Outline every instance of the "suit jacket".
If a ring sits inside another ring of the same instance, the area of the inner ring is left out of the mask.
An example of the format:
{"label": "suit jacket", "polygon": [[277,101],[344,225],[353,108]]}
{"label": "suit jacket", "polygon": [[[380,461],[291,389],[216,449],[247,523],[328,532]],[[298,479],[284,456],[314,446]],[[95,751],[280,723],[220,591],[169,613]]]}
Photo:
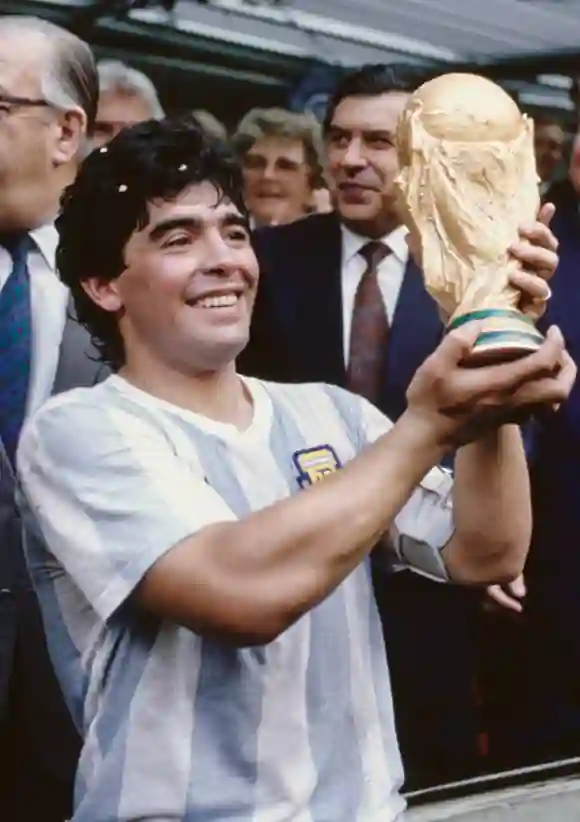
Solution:
{"label": "suit jacket", "polygon": [[[344,361],[341,280],[341,254],[342,246],[340,224],[334,213],[312,216],[288,225],[256,231],[254,244],[260,265],[261,277],[254,313],[250,343],[239,359],[238,366],[242,372],[267,379],[289,382],[323,381],[340,386],[346,385],[346,371]],[[435,302],[425,289],[420,270],[411,260],[407,266],[391,328],[385,359],[384,376],[378,407],[395,421],[406,408],[406,390],[416,370],[433,351],[441,339],[443,328]]]}
{"label": "suit jacket", "polygon": [[[0,442],[0,722],[6,704],[8,684],[10,679],[23,595],[29,595],[31,588],[23,553],[20,515],[16,503],[16,484],[13,470]],[[79,386],[90,386],[106,375],[106,368],[96,360],[96,352],[85,329],[78,324],[70,312],[63,335],[53,393],[57,393]]]}

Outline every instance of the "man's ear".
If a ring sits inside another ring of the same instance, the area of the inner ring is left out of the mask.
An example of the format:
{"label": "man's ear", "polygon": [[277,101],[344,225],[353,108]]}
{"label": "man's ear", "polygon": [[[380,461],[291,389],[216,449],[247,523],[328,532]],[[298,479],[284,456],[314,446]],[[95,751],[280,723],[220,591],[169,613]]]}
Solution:
{"label": "man's ear", "polygon": [[119,293],[117,278],[108,281],[97,277],[90,277],[82,282],[82,287],[86,293],[94,303],[104,310],[112,313],[120,311],[123,306],[122,300]]}
{"label": "man's ear", "polygon": [[86,139],[87,121],[86,114],[79,106],[65,111],[59,112],[56,127],[56,143],[53,155],[53,161],[56,166],[64,165],[70,162],[81,154]]}

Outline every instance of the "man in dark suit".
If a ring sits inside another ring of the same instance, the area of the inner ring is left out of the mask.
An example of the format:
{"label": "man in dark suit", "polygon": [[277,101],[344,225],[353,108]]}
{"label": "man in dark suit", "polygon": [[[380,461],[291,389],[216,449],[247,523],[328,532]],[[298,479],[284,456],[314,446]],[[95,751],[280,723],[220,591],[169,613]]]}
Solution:
{"label": "man in dark suit", "polygon": [[[324,381],[344,386],[367,397],[395,421],[406,408],[406,390],[416,370],[435,349],[444,331],[436,305],[426,291],[419,268],[410,260],[393,187],[398,170],[394,139],[397,122],[417,81],[417,76],[381,65],[364,67],[341,81],[329,106],[324,125],[328,171],[332,179],[336,213],[311,217],[292,224],[255,232],[255,243],[262,277],[254,314],[251,343],[238,361],[242,372],[282,381]],[[399,738],[410,787],[471,774],[477,767],[477,721],[472,690],[475,614],[474,596],[466,591],[438,585],[409,571],[386,576],[377,574],[376,588],[387,644]],[[523,261],[537,265],[536,250],[524,249]],[[552,241],[540,232],[540,244]]]}
{"label": "man in dark suit", "polygon": [[14,458],[23,421],[41,405],[53,391],[95,382],[98,365],[86,356],[91,344],[82,328],[67,318],[68,293],[56,275],[55,257],[58,238],[54,223],[62,191],[72,179],[94,121],[98,97],[97,75],[90,48],[71,33],[34,18],[1,17],[0,26],[0,554],[0,818],[12,821],[41,819],[45,822],[62,822],[69,815],[72,784],[79,747],[77,735],[64,704],[47,653],[39,611],[24,562],[19,518],[15,505]]}

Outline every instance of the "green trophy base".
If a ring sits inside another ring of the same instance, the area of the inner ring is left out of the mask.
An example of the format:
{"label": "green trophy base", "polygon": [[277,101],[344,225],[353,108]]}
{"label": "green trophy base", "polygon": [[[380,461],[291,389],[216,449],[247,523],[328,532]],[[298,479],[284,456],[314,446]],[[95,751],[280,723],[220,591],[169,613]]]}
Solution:
{"label": "green trophy base", "polygon": [[447,333],[467,323],[475,321],[482,323],[482,330],[475,343],[473,350],[463,364],[470,367],[476,367],[515,360],[537,351],[544,341],[544,337],[536,328],[534,322],[517,310],[499,309],[481,309],[457,316],[448,324]]}

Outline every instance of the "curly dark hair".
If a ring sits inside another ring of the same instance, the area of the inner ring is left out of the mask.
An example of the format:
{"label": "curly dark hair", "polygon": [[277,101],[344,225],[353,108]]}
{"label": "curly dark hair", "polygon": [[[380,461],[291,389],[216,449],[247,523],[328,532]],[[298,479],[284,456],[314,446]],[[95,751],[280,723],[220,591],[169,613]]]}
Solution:
{"label": "curly dark hair", "polygon": [[342,76],[335,88],[328,105],[324,119],[323,128],[325,135],[331,126],[335,111],[339,105],[344,99],[352,97],[373,97],[392,92],[414,92],[422,83],[436,75],[436,70],[410,64],[396,64],[368,64],[347,73]]}
{"label": "curly dark hair", "polygon": [[205,182],[214,184],[218,197],[230,199],[246,218],[247,212],[243,201],[241,172],[235,159],[226,147],[209,138],[195,119],[190,117],[148,121],[121,132],[106,147],[93,151],[84,162],[75,181],[64,193],[61,212],[57,222],[60,239],[57,251],[57,264],[60,277],[71,292],[78,321],[86,327],[103,362],[117,371],[125,362],[124,347],[116,316],[96,305],[83,288],[83,282],[94,277],[107,281],[117,278],[126,268],[124,253],[127,242],[135,230],[142,230],[149,222],[148,205],[155,199],[172,200],[189,186]]}

